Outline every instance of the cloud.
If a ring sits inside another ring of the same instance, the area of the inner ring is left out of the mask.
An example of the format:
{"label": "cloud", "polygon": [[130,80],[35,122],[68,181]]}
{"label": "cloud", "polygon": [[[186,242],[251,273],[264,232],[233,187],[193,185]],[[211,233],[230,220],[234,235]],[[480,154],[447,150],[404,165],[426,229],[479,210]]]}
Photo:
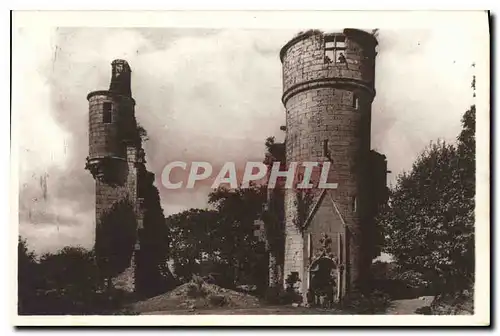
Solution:
{"label": "cloud", "polygon": [[457,29],[452,29],[442,28],[426,31],[397,30],[380,32],[376,73],[376,86],[377,94],[372,107],[372,141],[373,147],[387,155],[389,168],[394,173],[390,175],[390,182],[394,182],[396,175],[402,171],[410,168],[413,161],[429,142],[439,139],[454,141],[461,128],[461,116],[472,103],[472,90],[470,86],[474,69],[471,64],[483,58],[481,44],[485,40],[477,37],[478,31],[465,27]]}
{"label": "cloud", "polygon": [[[192,190],[167,191],[160,187],[160,176],[164,166],[171,161],[208,161],[219,167],[226,161],[246,162],[263,159],[265,138],[272,135],[283,137],[278,127],[285,123],[285,115],[281,100],[281,64],[278,56],[280,48],[297,32],[288,30],[235,30],[60,28],[55,31],[24,28],[15,32],[15,46],[22,57],[14,68],[21,78],[15,92],[22,91],[23,103],[19,106],[20,146],[20,232],[28,238],[31,246],[40,251],[58,248],[66,244],[80,244],[91,247],[94,231],[94,182],[90,174],[84,170],[85,159],[88,154],[88,92],[108,88],[112,59],[126,58],[132,67],[132,92],[136,102],[136,117],[148,132],[149,140],[145,144],[147,167],[155,173],[165,214],[171,214],[193,207],[205,207],[209,188],[205,186]],[[430,141],[439,138],[453,140],[460,130],[460,117],[470,103],[471,64],[482,49],[477,46],[477,32],[467,27],[457,33],[448,30],[380,31],[376,83],[377,95],[373,105],[372,147],[387,155],[390,169],[396,174],[409,167],[418,153]]]}

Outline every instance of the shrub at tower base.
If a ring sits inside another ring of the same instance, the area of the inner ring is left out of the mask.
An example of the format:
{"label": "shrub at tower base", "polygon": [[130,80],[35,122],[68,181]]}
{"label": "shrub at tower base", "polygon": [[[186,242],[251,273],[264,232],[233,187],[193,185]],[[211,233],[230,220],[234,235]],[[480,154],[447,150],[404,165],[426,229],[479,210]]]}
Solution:
{"label": "shrub at tower base", "polygon": [[462,122],[463,128],[455,145],[439,142],[430,145],[418,158],[413,165],[412,170],[399,176],[395,187],[391,192],[389,204],[380,218],[379,223],[385,234],[385,251],[393,256],[396,262],[402,270],[410,270],[418,272],[429,282],[434,293],[439,297],[451,297],[469,291],[474,285],[474,251],[475,167],[475,119],[476,109],[474,105],[463,115]]}
{"label": "shrub at tower base", "polygon": [[78,247],[67,246],[56,252],[44,254],[38,257],[27,248],[26,241],[20,237],[18,244],[18,314],[23,315],[61,315],[106,314],[127,313],[121,309],[134,298],[119,289],[105,290],[99,278],[99,271],[96,265],[94,252]]}
{"label": "shrub at tower base", "polygon": [[98,267],[102,278],[111,289],[111,278],[124,271],[128,266],[134,251],[134,247],[136,240],[136,230],[137,224],[135,220],[135,214],[133,209],[129,202],[125,201],[121,201],[114,204],[112,208],[101,217],[101,224],[97,227],[95,249]]}

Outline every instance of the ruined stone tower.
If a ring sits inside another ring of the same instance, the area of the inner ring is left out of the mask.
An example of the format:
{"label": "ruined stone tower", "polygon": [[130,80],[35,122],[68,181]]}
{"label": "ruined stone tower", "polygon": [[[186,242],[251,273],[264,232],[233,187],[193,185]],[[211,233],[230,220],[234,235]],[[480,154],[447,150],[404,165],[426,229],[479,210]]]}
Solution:
{"label": "ruined stone tower", "polygon": [[386,175],[386,157],[371,150],[370,138],[371,128],[371,105],[375,95],[374,83],[376,47],[377,42],[372,34],[357,29],[346,29],[341,33],[328,34],[313,30],[300,34],[291,40],[281,49],[280,56],[283,67],[283,92],[282,101],[286,109],[286,128],[285,151],[287,162],[331,162],[328,183],[338,183],[338,189],[316,190],[302,222],[297,222],[298,215],[297,190],[285,190],[284,203],[284,249],[283,282],[291,274],[301,279],[298,288],[304,296],[318,278],[314,272],[322,272],[332,277],[335,298],[340,299],[346,292],[362,286],[364,280],[368,279],[373,247],[370,238],[374,225],[374,217],[380,204],[385,201]]}
{"label": "ruined stone tower", "polygon": [[153,186],[154,175],[145,169],[145,156],[142,146],[141,134],[143,130],[137,125],[135,117],[135,102],[131,93],[131,68],[125,60],[114,60],[112,64],[111,82],[108,90],[94,91],[88,94],[89,108],[89,153],[86,166],[96,180],[96,224],[95,247],[98,265],[104,277],[113,278],[114,282],[127,289],[147,294],[153,285],[158,289],[159,274],[157,269],[161,258],[160,246],[166,244],[163,233],[165,222],[160,204],[157,189]]}

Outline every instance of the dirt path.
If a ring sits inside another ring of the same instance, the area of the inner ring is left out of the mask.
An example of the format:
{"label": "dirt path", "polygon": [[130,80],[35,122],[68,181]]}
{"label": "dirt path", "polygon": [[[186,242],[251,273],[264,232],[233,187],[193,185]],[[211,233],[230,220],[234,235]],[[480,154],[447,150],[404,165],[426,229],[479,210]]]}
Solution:
{"label": "dirt path", "polygon": [[387,315],[413,315],[417,314],[415,311],[420,308],[430,305],[434,297],[432,296],[424,296],[422,297],[413,299],[409,299],[397,300],[393,301],[391,307],[387,310]]}
{"label": "dirt path", "polygon": [[157,311],[141,313],[141,315],[184,315],[186,314],[191,315],[204,315],[208,314],[219,315],[319,315],[328,314],[328,315],[341,313],[338,311],[330,310],[299,307],[283,306],[278,306],[276,307],[264,307],[223,309],[224,308],[216,309],[202,309],[190,311],[186,310]]}
{"label": "dirt path", "polygon": [[[223,315],[294,315],[311,314],[315,315],[324,314],[342,314],[341,311],[299,307],[283,306],[270,306],[266,307],[242,308],[220,308],[204,309],[190,310],[184,309],[161,311],[143,312],[142,315],[204,315],[208,314]],[[391,303],[391,307],[387,310],[386,315],[416,315],[416,309],[431,305],[434,296],[425,296],[420,298],[410,299],[406,299],[396,300]]]}

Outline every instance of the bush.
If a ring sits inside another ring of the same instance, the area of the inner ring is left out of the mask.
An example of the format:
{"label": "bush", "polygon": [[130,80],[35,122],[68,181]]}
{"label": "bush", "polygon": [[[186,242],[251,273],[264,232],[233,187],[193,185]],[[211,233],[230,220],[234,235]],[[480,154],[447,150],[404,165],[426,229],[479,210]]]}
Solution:
{"label": "bush", "polygon": [[293,273],[289,274],[285,282],[286,284],[286,288],[285,292],[282,296],[282,301],[284,301],[283,303],[287,304],[294,303],[301,303],[302,301],[302,297],[298,291],[296,287],[297,283],[301,281],[296,272],[291,272]]}
{"label": "bush", "polygon": [[269,287],[266,291],[264,297],[266,302],[270,304],[278,304],[280,305],[296,303],[301,303],[303,299],[301,294],[298,291],[296,287],[297,283],[301,281],[296,273],[290,273],[285,282],[287,287],[284,289],[278,286],[274,287]]}
{"label": "bush", "polygon": [[283,304],[302,303],[303,299],[301,294],[294,290],[295,291],[291,291],[287,290],[280,295],[280,299]]}
{"label": "bush", "polygon": [[205,275],[201,278],[208,284],[212,284],[217,285],[221,287],[228,288],[234,288],[234,284],[233,282],[227,274],[228,272],[224,273],[218,272],[211,272],[206,275]]}
{"label": "bush", "polygon": [[280,287],[271,287],[267,289],[267,290],[264,296],[264,300],[269,304],[276,305],[282,305],[294,303],[298,303],[302,302],[302,297],[299,293],[295,291],[290,289],[286,290]]}
{"label": "bush", "polygon": [[416,314],[427,315],[432,315],[432,311],[430,306],[427,306],[419,308],[415,311]]}
{"label": "bush", "polygon": [[93,252],[76,247],[66,247],[54,254],[43,254],[38,261],[34,259],[34,254],[28,251],[24,240],[19,239],[18,304],[18,315],[96,315],[111,314],[119,309],[134,299],[132,294],[113,288],[105,288],[100,279]]}
{"label": "bush", "polygon": [[348,295],[344,298],[341,304],[341,309],[353,314],[377,314],[384,313],[390,305],[391,301],[389,295],[380,291],[374,291],[366,295],[359,292],[355,292]]}
{"label": "bush", "polygon": [[127,307],[120,309],[112,314],[113,315],[140,315],[140,313],[136,311],[131,307],[127,306]]}
{"label": "bush", "polygon": [[191,298],[199,298],[204,297],[208,294],[207,293],[204,287],[199,287],[197,284],[193,283],[189,283],[187,289],[186,295]]}
{"label": "bush", "polygon": [[193,274],[192,277],[192,282],[198,286],[200,288],[202,288],[205,282],[202,277],[195,274]]}
{"label": "bush", "polygon": [[429,282],[425,280],[424,274],[412,270],[404,269],[395,263],[375,262],[371,266],[373,277],[372,287],[371,290],[378,290],[388,294],[393,299],[401,299],[412,298],[425,295],[430,295],[430,286]]}
{"label": "bush", "polygon": [[209,302],[211,306],[220,307],[221,307],[227,304],[227,298],[221,295],[211,295],[209,298]]}
{"label": "bush", "polygon": [[279,287],[269,287],[266,291],[264,297],[265,301],[270,304],[281,304],[280,299],[280,293],[282,290],[281,291]]}
{"label": "bush", "polygon": [[18,311],[19,315],[98,315],[121,314],[126,314],[121,309],[132,301],[134,297],[118,290],[114,289],[109,292],[99,292],[91,291],[81,292],[71,289],[58,289],[46,290],[42,289],[36,291],[33,297],[30,298],[29,305],[23,307]]}
{"label": "bush", "polygon": [[431,305],[431,310],[433,315],[470,315],[474,314],[474,299],[472,291],[465,290],[465,291],[455,294],[444,294],[436,296]]}
{"label": "bush", "polygon": [[208,293],[205,287],[204,286],[205,283],[202,277],[193,274],[191,282],[188,284],[187,291],[186,295],[191,298],[198,298],[205,297]]}

